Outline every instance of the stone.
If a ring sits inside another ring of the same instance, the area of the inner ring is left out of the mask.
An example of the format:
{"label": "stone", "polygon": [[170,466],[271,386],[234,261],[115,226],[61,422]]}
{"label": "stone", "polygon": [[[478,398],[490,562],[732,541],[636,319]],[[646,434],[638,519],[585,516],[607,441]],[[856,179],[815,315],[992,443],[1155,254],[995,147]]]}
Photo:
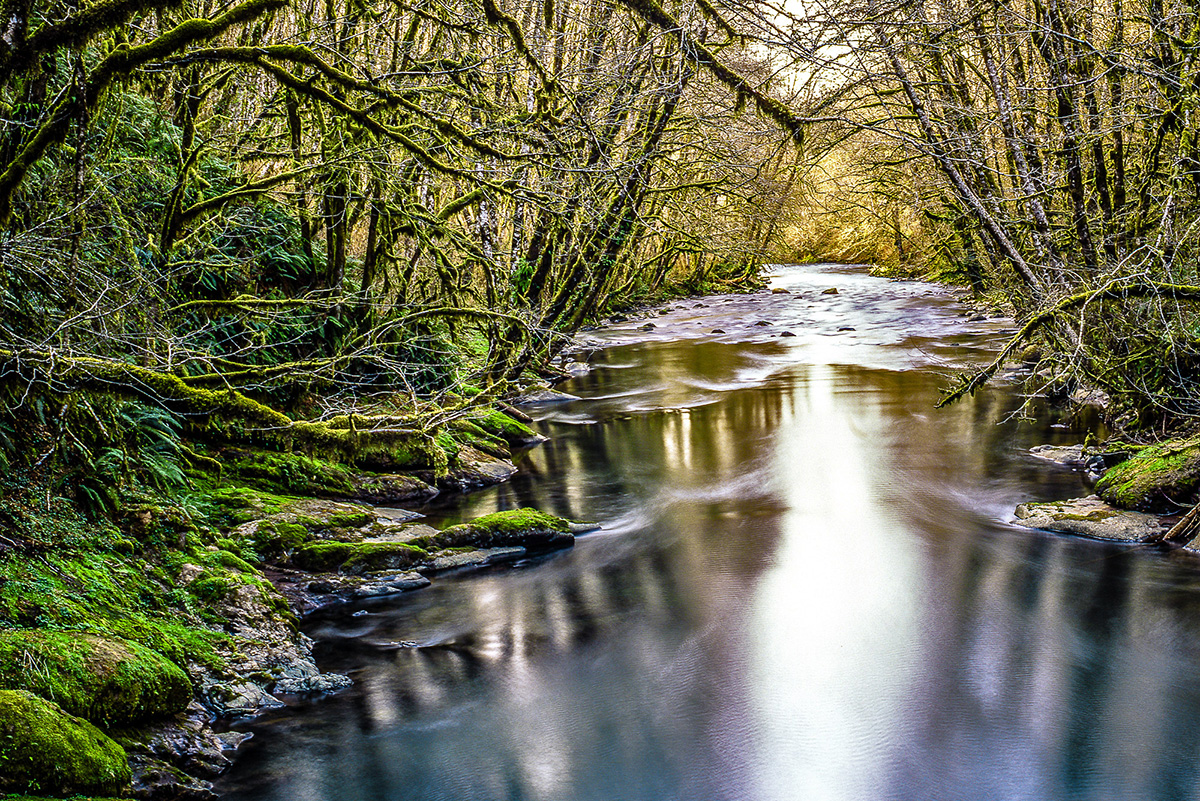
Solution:
{"label": "stone", "polygon": [[242,732],[230,730],[215,735],[221,743],[224,751],[236,751],[245,742],[252,738],[253,734],[249,732]]}
{"label": "stone", "polygon": [[790,331],[786,330],[779,335],[782,337],[794,337],[797,335],[796,334]]}
{"label": "stone", "polygon": [[825,295],[835,295],[839,294],[839,290],[835,287],[831,287],[822,291],[820,294]]}
{"label": "stone", "polygon": [[516,560],[526,555],[527,549],[523,547],[499,547],[461,553],[450,554],[435,558],[424,570],[431,573],[466,567],[478,567],[499,562]]}
{"label": "stone", "polygon": [[1014,512],[1019,524],[1025,527],[1077,535],[1094,539],[1125,542],[1144,542],[1156,540],[1170,528],[1156,515],[1126,511],[1110,505],[1093,495],[1088,497],[1045,503],[1029,503],[1019,505]]}
{"label": "stone", "polygon": [[[132,764],[138,756],[137,764],[151,767],[157,772],[161,762],[199,779],[213,779],[225,771],[231,765],[223,740],[209,728],[210,715],[198,704],[193,702],[186,711],[168,720],[117,732],[114,736],[131,757]],[[134,785],[139,784],[139,770],[134,768]]]}
{"label": "stone", "polygon": [[128,784],[132,776],[125,752],[122,747],[86,720],[68,714],[55,704],[24,690],[0,690],[0,791],[54,795],[94,794],[114,795]]}
{"label": "stone", "polygon": [[1194,504],[1200,489],[1200,435],[1189,439],[1170,440],[1140,449],[1127,459],[1109,468],[1097,482],[1095,488],[1098,495],[1106,501],[1121,508],[1152,512],[1168,512]]}
{"label": "stone", "polygon": [[772,294],[791,294],[790,291],[784,288],[774,288],[770,290]]}

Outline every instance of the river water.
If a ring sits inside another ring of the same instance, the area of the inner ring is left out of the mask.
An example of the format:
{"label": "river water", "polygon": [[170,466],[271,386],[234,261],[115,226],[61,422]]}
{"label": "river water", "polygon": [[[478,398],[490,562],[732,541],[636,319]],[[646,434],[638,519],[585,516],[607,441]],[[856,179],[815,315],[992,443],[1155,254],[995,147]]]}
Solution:
{"label": "river water", "polygon": [[1034,423],[1017,419],[1017,385],[1003,383],[944,411],[932,407],[952,370],[984,363],[1005,338],[1004,320],[970,321],[953,297],[919,283],[885,281],[850,267],[780,268],[771,283],[791,292],[682,301],[645,333],[638,320],[588,334],[605,346],[588,357],[594,370],[559,387],[584,399],[539,410],[537,427],[553,439],[528,455],[514,481],[426,510],[437,523],[525,505],[604,525],[565,551],[511,566],[441,577],[427,591],[319,616],[306,624],[324,668],[353,675],[353,688],[322,700],[298,700],[243,727],[255,734],[217,789],[226,801],[388,801],[402,799],[570,801],[870,801],[874,799],[1180,799],[1200,796],[1200,570],[1188,555],[1027,531],[1010,524],[1016,503],[1085,493],[1080,475],[1026,454],[1034,444],[1078,442],[1085,432],[1045,411]]}

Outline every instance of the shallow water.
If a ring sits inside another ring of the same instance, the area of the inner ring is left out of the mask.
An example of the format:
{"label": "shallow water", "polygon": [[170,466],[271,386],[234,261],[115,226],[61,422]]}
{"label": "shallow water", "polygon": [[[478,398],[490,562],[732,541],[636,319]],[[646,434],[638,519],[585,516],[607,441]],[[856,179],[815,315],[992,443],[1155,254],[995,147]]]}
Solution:
{"label": "shallow water", "polygon": [[1026,455],[1032,444],[1078,442],[1085,433],[1045,412],[1035,424],[1016,419],[1017,386],[1001,384],[944,411],[932,408],[952,369],[984,363],[1006,336],[1004,320],[970,322],[952,297],[922,284],[884,281],[848,267],[782,268],[771,281],[792,294],[717,297],[679,303],[647,333],[639,320],[593,332],[592,372],[560,387],[585,399],[539,410],[538,427],[553,439],[529,454],[513,482],[426,510],[439,523],[524,505],[604,524],[570,550],[488,571],[447,576],[412,596],[345,609],[307,622],[324,668],[352,674],[352,689],[317,701],[298,700],[243,727],[255,733],[217,789],[227,801],[379,801],[417,799],[568,801],[970,799],[1167,799],[1200,797],[1200,573],[1197,561],[1179,552],[1105,544],[1014,528],[1011,511],[1022,500],[1066,498],[1087,491],[1079,474]]}

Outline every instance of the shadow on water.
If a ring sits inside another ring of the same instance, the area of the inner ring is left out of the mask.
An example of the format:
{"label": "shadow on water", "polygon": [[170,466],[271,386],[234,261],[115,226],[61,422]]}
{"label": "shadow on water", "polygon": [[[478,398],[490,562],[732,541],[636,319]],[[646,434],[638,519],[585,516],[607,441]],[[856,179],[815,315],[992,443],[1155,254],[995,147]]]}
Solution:
{"label": "shadow on water", "polygon": [[1085,493],[1080,475],[1027,456],[1034,443],[1078,441],[1083,436],[1047,412],[1035,423],[1019,421],[1016,387],[1002,385],[945,411],[932,409],[949,365],[982,364],[1006,334],[1004,321],[968,322],[953,299],[919,284],[887,282],[842,267],[784,269],[773,281],[791,293],[682,302],[646,333],[634,322],[597,332],[591,372],[564,388],[586,399],[540,410],[538,426],[553,439],[527,456],[513,482],[425,509],[439,523],[526,504],[605,525],[569,551],[479,573],[446,576],[418,594],[331,613],[307,621],[323,667],[352,674],[353,688],[320,701],[298,700],[243,727],[255,733],[217,790],[232,800],[527,799],[541,801],[705,799],[1165,799],[1197,797],[1200,692],[1200,572],[1185,554],[1114,546],[1023,530],[1008,524],[1016,502]]}

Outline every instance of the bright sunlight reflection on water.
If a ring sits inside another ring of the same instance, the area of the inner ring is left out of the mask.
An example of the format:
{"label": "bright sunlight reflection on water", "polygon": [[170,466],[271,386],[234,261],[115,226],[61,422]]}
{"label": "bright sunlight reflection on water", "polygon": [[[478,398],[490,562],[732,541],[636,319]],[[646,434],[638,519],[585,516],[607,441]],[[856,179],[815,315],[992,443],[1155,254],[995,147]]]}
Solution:
{"label": "bright sunlight reflection on water", "polygon": [[442,577],[422,592],[316,616],[305,623],[325,668],[350,673],[355,686],[326,699],[288,699],[290,707],[239,727],[255,732],[218,788],[225,801],[1065,801],[1196,799],[1200,764],[1200,575],[1192,556],[1047,535],[1010,526],[1013,506],[1026,499],[1070,497],[1086,490],[1079,475],[1028,456],[1032,444],[1079,441],[1085,432],[1047,412],[1035,425],[1015,420],[1016,388],[1003,383],[947,410],[933,410],[948,365],[984,364],[1005,336],[1003,320],[970,321],[953,298],[918,283],[885,281],[856,270],[825,266],[783,270],[772,280],[789,294],[716,297],[678,303],[646,333],[639,319],[593,332],[592,372],[563,387],[585,399],[538,410],[538,426],[553,438],[529,454],[509,484],[426,508],[435,524],[525,505],[605,525],[572,549],[504,568]]}

